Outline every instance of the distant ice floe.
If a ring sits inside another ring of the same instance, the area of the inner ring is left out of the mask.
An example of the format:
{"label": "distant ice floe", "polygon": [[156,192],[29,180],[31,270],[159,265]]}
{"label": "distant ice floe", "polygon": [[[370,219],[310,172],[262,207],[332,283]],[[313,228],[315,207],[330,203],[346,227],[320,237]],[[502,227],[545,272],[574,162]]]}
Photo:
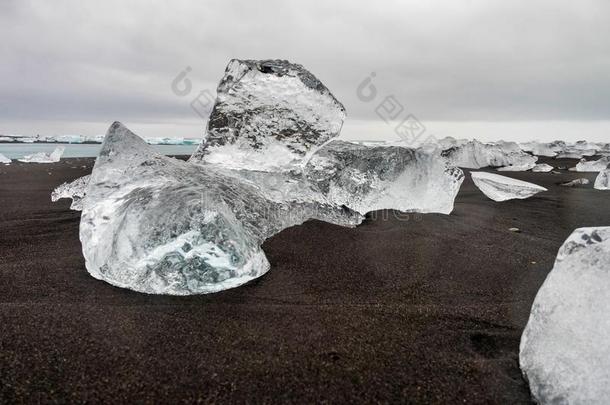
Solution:
{"label": "distant ice floe", "polygon": [[[104,135],[96,135],[92,136],[80,135],[65,135],[43,136],[39,135],[35,136],[9,135],[0,136],[0,143],[51,143],[74,144],[98,144],[103,143]],[[146,142],[153,145],[198,145],[202,139],[175,137],[154,137],[145,139]]]}
{"label": "distant ice floe", "polygon": [[523,374],[527,380],[534,400],[542,404],[607,404],[610,397],[610,317],[608,313],[610,306],[610,227],[578,228],[568,237],[559,250],[554,266],[536,295],[527,325],[521,338],[519,360]]}
{"label": "distant ice floe", "polygon": [[601,171],[600,171],[596,179],[594,184],[594,188],[600,190],[610,190],[610,169],[605,169]]}
{"label": "distant ice floe", "polygon": [[0,163],[3,164],[9,164],[13,161],[2,154],[0,154]]}
{"label": "distant ice floe", "polygon": [[470,172],[474,183],[486,196],[495,201],[499,202],[514,199],[523,199],[528,198],[540,192],[547,191],[547,189],[538,185],[504,176],[485,172]]}
{"label": "distant ice floe", "polygon": [[18,159],[20,162],[31,163],[54,163],[59,162],[63,153],[65,149],[63,146],[57,146],[52,153],[39,152],[29,155],[27,155],[22,158]]}
{"label": "distant ice floe", "polygon": [[206,135],[206,141],[187,162],[162,156],[117,121],[109,129],[87,185],[86,179],[60,186],[55,197],[77,195],[82,203],[80,234],[87,269],[93,276],[117,286],[147,293],[184,295],[214,292],[238,286],[267,272],[270,266],[261,247],[265,239],[290,226],[316,219],[344,226],[356,226],[364,219],[363,213],[382,208],[406,211],[450,213],[464,176],[462,171],[424,150],[395,146],[373,147],[331,140],[339,134],[345,112],[342,106],[318,80],[301,66],[284,61],[242,61],[232,60],[218,88],[218,96]]}

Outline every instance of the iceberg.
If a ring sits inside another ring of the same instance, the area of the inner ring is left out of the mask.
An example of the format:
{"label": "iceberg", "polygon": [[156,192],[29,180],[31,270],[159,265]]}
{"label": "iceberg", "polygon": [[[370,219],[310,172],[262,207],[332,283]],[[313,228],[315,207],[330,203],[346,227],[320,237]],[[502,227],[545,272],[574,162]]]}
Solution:
{"label": "iceberg", "polygon": [[449,165],[472,169],[477,169],[485,167],[518,166],[534,164],[538,158],[523,152],[517,144],[513,142],[483,143],[475,140],[443,150],[440,155],[449,161]]}
{"label": "iceberg", "polygon": [[307,179],[318,187],[325,196],[334,204],[347,207],[362,214],[379,209],[394,209],[406,212],[435,212],[449,214],[453,209],[454,201],[465,176],[461,169],[451,166],[437,155],[420,149],[414,149],[398,146],[376,146],[372,147],[343,141],[332,141],[316,152],[306,164],[305,171]]}
{"label": "iceberg", "polygon": [[17,159],[21,162],[30,163],[52,163],[59,162],[62,155],[65,149],[63,146],[57,146],[52,153],[39,152],[29,155],[27,155],[20,159]]}
{"label": "iceberg", "polygon": [[11,159],[7,158],[7,157],[0,153],[0,163],[5,164],[9,164],[11,163]]}
{"label": "iceberg", "polygon": [[528,381],[533,398],[540,404],[606,404],[610,396],[610,320],[609,314],[610,306],[610,227],[578,228],[568,237],[559,250],[554,266],[536,295],[527,325],[521,337],[519,359],[521,370]]}
{"label": "iceberg", "polygon": [[302,195],[285,201],[269,198],[261,188],[248,181],[243,181],[237,172],[230,172],[208,164],[193,164],[160,155],[140,138],[116,121],[109,129],[93,169],[83,204],[80,227],[80,236],[87,269],[91,275],[117,286],[147,293],[181,295],[209,293],[237,286],[262,275],[270,268],[261,246],[264,240],[287,227],[299,224],[309,219],[317,219],[345,226],[357,226],[364,216],[346,208],[314,201]]}
{"label": "iceberg", "polygon": [[485,172],[471,172],[471,176],[475,185],[488,197],[493,200],[499,202],[514,199],[524,199],[532,196],[547,189],[532,183],[527,182],[499,175]]}
{"label": "iceberg", "polygon": [[541,164],[537,164],[532,168],[532,172],[549,172],[553,170],[554,169],[553,166],[550,165],[545,163],[539,163]]}
{"label": "iceberg", "polygon": [[599,172],[607,168],[610,164],[610,157],[605,156],[595,161],[589,161],[582,159],[575,167],[570,169],[570,171],[583,172]]}
{"label": "iceberg", "polygon": [[217,90],[217,98],[209,119],[204,140],[191,158],[191,162],[216,164],[232,169],[244,169],[277,171],[300,165],[304,158],[320,146],[339,134],[345,118],[345,108],[316,77],[300,65],[281,60],[265,60],[261,61],[232,59],[228,65]]}
{"label": "iceberg", "polygon": [[600,171],[594,183],[594,188],[600,190],[610,190],[610,169],[605,169],[601,171]]}
{"label": "iceberg", "polygon": [[60,199],[67,198],[73,199],[70,208],[71,210],[81,211],[83,206],[83,199],[86,194],[86,190],[90,180],[90,175],[86,175],[71,182],[66,182],[55,188],[51,195],[51,199],[54,203]]}

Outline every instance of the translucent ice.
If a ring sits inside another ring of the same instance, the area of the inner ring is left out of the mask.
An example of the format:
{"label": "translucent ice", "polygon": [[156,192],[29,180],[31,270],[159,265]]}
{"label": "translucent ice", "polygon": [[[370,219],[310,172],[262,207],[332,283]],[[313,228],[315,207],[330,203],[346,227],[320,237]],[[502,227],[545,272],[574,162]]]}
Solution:
{"label": "translucent ice", "polygon": [[362,216],[348,209],[320,202],[321,195],[316,195],[317,202],[304,192],[296,197],[281,198],[281,194],[271,195],[267,189],[272,187],[242,178],[239,172],[220,169],[208,164],[194,164],[159,155],[146,143],[119,123],[114,123],[109,129],[94,167],[84,201],[80,227],[80,236],[87,268],[92,275],[114,285],[148,293],[181,295],[213,292],[237,286],[263,274],[269,269],[269,264],[261,248],[262,241],[285,228],[313,218],[353,227],[362,220]]}
{"label": "translucent ice", "polygon": [[0,154],[0,163],[5,164],[9,164],[11,163],[11,159],[8,158],[2,154]]}
{"label": "translucent ice", "polygon": [[86,175],[75,180],[69,183],[63,183],[54,190],[51,195],[51,200],[54,202],[63,198],[69,198],[73,200],[70,207],[72,210],[81,211],[83,206],[83,201],[82,201],[86,194],[86,189],[90,179],[90,175]]}
{"label": "translucent ice", "polygon": [[62,155],[65,149],[63,146],[57,146],[52,153],[39,152],[29,155],[27,155],[20,159],[17,159],[21,162],[32,163],[52,163],[59,162]]}
{"label": "translucent ice", "polygon": [[610,398],[610,278],[610,227],[577,228],[567,239],[560,248],[553,267],[535,298],[527,325],[521,338],[519,359],[522,372],[527,379],[534,399],[541,404],[607,404]]}
{"label": "translucent ice", "polygon": [[301,160],[318,147],[339,134],[345,117],[345,108],[316,77],[300,65],[280,60],[241,60],[233,59],[228,65],[217,90],[217,98],[208,123],[204,141],[190,160],[197,163],[205,162],[236,169],[270,170],[275,171],[300,164]]}
{"label": "translucent ice", "polygon": [[363,214],[380,209],[394,209],[403,211],[434,212],[449,214],[453,209],[454,200],[464,177],[463,173],[460,169],[450,166],[437,155],[425,152],[420,149],[413,149],[397,146],[380,146],[372,147],[341,141],[333,141],[321,148],[308,162],[305,169],[308,180],[316,185],[334,204],[346,206]]}
{"label": "translucent ice", "polygon": [[532,183],[527,182],[499,175],[485,172],[470,172],[474,183],[486,196],[495,201],[504,201],[514,199],[524,199],[532,196],[547,189]]}
{"label": "translucent ice", "polygon": [[596,179],[594,184],[594,188],[600,190],[610,190],[610,169],[605,169],[601,171],[600,171]]}
{"label": "translucent ice", "polygon": [[446,149],[442,152],[442,156],[446,158],[451,165],[465,168],[476,169],[489,166],[495,167],[508,166],[517,166],[533,164],[537,161],[537,157],[528,154],[522,151],[516,143],[512,142],[482,143],[475,140]]}

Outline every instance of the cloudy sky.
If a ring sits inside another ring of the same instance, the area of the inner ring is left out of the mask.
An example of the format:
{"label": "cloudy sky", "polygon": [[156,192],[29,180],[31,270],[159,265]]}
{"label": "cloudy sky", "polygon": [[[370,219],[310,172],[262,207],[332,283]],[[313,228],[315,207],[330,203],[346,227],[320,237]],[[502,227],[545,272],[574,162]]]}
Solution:
{"label": "cloudy sky", "polygon": [[[201,90],[214,91],[230,58],[258,59],[281,58],[302,64],[322,80],[349,111],[343,134],[346,138],[393,139],[393,126],[378,118],[374,110],[385,97],[392,96],[404,107],[404,114],[414,114],[434,136],[478,137],[485,139],[582,139],[610,141],[610,2],[603,0],[555,1],[492,1],[488,0],[438,1],[208,1],[56,1],[0,0],[0,133],[35,134],[100,134],[115,120],[121,120],[142,136],[166,136],[201,137],[205,122],[189,105]],[[173,94],[170,83],[188,66],[192,92],[184,96]],[[367,102],[358,98],[358,86],[374,72],[375,99]]]}

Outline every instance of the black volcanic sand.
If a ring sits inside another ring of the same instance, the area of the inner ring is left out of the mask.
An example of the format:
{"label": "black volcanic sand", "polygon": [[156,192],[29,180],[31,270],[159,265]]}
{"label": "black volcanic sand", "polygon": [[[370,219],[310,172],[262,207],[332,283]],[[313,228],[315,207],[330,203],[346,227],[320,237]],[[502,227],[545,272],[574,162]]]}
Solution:
{"label": "black volcanic sand", "polygon": [[[69,211],[69,200],[51,203],[49,194],[56,185],[91,172],[93,159],[66,159],[57,164],[15,164],[0,167],[0,402],[237,402],[297,402],[528,403],[531,397],[518,367],[518,345],[535,294],[552,266],[560,244],[577,227],[610,225],[610,192],[594,190],[591,185],[566,189],[555,184],[583,176],[593,181],[596,173],[502,173],[545,186],[550,190],[529,199],[496,203],[486,198],[466,175],[452,215],[428,214],[399,218],[391,211],[378,212],[355,230],[314,221],[285,230],[263,244],[273,269],[268,274],[244,286],[213,295],[184,297],[150,296],[117,288],[87,275],[78,238],[79,212]],[[573,166],[576,160],[564,160],[561,164]],[[521,229],[520,233],[508,231],[512,226]]]}

